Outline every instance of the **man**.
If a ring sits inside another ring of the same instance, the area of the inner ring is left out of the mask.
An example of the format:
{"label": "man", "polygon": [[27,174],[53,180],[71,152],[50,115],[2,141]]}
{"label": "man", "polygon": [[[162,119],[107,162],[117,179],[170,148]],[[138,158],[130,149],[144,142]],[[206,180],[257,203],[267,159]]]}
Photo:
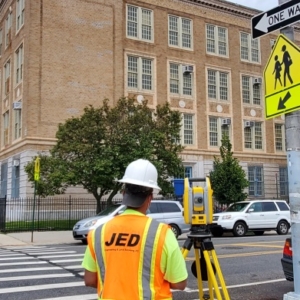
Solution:
{"label": "man", "polygon": [[145,215],[153,196],[153,189],[161,190],[157,184],[157,171],[153,164],[147,160],[139,159],[128,165],[123,178],[118,181],[125,184],[122,203],[128,208],[120,215],[90,232],[88,236],[88,244],[82,265],[85,270],[84,280],[86,286],[97,287],[99,299],[120,300],[172,300],[171,289],[185,290],[188,276],[184,259],[180,251],[177,240],[168,225],[156,222]]}

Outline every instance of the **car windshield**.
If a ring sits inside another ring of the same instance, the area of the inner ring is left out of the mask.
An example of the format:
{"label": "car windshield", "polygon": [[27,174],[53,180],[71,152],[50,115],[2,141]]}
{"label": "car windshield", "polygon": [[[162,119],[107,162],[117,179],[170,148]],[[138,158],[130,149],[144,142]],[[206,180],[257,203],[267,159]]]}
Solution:
{"label": "car windshield", "polygon": [[240,212],[244,210],[249,203],[245,202],[246,203],[235,203],[229,206],[225,211],[226,212]]}
{"label": "car windshield", "polygon": [[122,205],[120,204],[115,204],[117,205],[113,205],[108,207],[97,214],[97,216],[104,216],[108,215],[114,211],[119,207]]}

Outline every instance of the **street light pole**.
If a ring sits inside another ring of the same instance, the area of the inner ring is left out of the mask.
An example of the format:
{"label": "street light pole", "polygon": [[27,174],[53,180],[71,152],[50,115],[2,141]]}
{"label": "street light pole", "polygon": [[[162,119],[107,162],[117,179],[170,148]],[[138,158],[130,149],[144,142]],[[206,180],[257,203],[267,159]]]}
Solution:
{"label": "street light pole", "polygon": [[[294,285],[294,292],[291,292],[284,295],[284,300],[300,300],[300,110],[285,115],[286,148],[287,150],[287,163],[289,187],[289,193],[291,224],[291,230],[293,254],[293,263]],[[289,26],[282,29],[279,31],[292,41],[294,41],[294,32],[293,27]],[[278,0],[279,5],[291,1],[289,0]]]}

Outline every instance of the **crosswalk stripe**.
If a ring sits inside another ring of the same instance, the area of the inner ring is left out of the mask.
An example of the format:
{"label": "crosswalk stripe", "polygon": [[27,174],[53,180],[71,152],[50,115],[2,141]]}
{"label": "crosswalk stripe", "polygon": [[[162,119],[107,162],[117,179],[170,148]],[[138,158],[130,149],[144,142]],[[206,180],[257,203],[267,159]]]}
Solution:
{"label": "crosswalk stripe", "polygon": [[0,263],[0,266],[10,266],[21,265],[25,265],[40,264],[45,264],[48,262],[44,261],[36,261],[32,262],[26,262],[10,263]]}
{"label": "crosswalk stripe", "polygon": [[83,280],[79,282],[71,282],[67,283],[51,284],[40,285],[30,286],[19,287],[5,288],[1,288],[0,290],[0,294],[15,293],[21,292],[25,292],[41,290],[49,290],[53,289],[64,288],[75,287],[84,286]]}
{"label": "crosswalk stripe", "polygon": [[11,257],[22,256],[25,255],[21,253],[15,254],[7,254],[11,252],[9,252],[6,254],[0,254],[0,257]]}
{"label": "crosswalk stripe", "polygon": [[13,281],[22,280],[39,279],[44,279],[55,278],[70,277],[74,277],[75,275],[71,273],[64,273],[62,274],[43,274],[42,276],[40,275],[22,276],[10,277],[0,278],[0,281]]}
{"label": "crosswalk stripe", "polygon": [[76,253],[76,251],[60,251],[58,252],[51,251],[47,252],[27,252],[28,255],[38,255],[40,256],[44,254],[59,254],[72,253]]}
{"label": "crosswalk stripe", "polygon": [[82,258],[78,258],[80,259],[72,259],[58,260],[52,260],[49,262],[54,263],[59,263],[74,262],[80,262],[84,259]]}
{"label": "crosswalk stripe", "polygon": [[74,257],[79,256],[83,257],[85,255],[83,254],[69,254],[67,255],[51,255],[47,256],[49,255],[43,256],[45,255],[39,256],[37,257],[40,259],[45,259],[54,258],[69,257]]}
{"label": "crosswalk stripe", "polygon": [[84,268],[80,265],[72,265],[68,266],[64,266],[65,269],[80,269]]}
{"label": "crosswalk stripe", "polygon": [[84,294],[86,295],[73,296],[59,297],[53,298],[53,297],[45,299],[41,299],[44,300],[95,300],[97,299],[97,295],[95,294]]}
{"label": "crosswalk stripe", "polygon": [[16,272],[14,273],[21,272],[28,272],[41,271],[58,270],[62,270],[62,268],[60,267],[41,267],[39,268],[25,268],[15,269],[7,270],[9,269],[0,270],[0,273],[8,273],[9,271],[12,272]]}
{"label": "crosswalk stripe", "polygon": [[8,261],[6,260],[26,260],[24,259],[28,260],[32,259],[36,259],[37,258],[27,256],[23,256],[21,257],[14,257],[10,258],[12,257],[6,258],[0,258],[0,262],[2,260]]}

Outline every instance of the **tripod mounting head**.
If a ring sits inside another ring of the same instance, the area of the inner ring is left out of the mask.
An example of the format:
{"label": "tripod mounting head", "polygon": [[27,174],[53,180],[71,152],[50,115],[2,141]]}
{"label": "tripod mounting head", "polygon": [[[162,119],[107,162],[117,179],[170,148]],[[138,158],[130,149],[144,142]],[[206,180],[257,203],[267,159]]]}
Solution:
{"label": "tripod mounting head", "polygon": [[[213,213],[213,201],[212,196],[213,192],[211,188],[210,177],[204,178],[184,178],[184,192],[183,196],[184,212],[184,220],[186,224],[197,225],[207,225],[212,223]],[[193,186],[194,182],[198,182],[204,183],[204,186]]]}

